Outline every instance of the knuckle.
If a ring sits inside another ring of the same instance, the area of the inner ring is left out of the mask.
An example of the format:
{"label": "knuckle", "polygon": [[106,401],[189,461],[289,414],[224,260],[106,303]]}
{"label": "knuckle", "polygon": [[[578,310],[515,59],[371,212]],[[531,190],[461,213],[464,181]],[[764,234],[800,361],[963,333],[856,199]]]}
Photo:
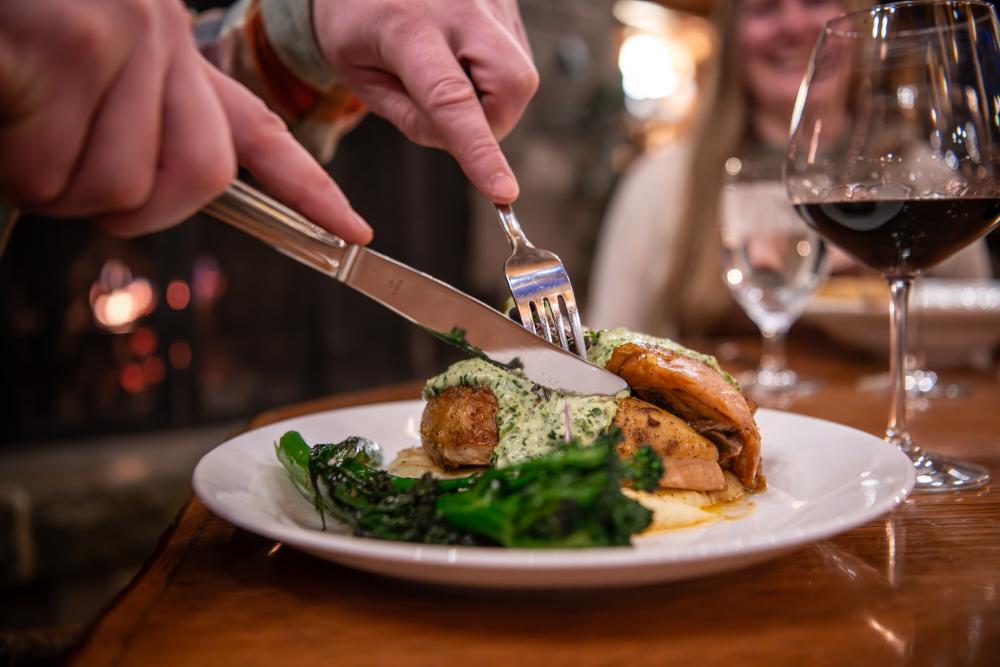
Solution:
{"label": "knuckle", "polygon": [[386,0],[378,4],[378,8],[372,16],[373,24],[380,27],[376,32],[387,47],[403,43],[411,37],[416,24],[417,15],[412,12],[407,2],[401,2],[397,0]]}
{"label": "knuckle", "polygon": [[223,151],[213,147],[213,151],[198,151],[187,158],[185,166],[186,178],[190,186],[188,191],[195,194],[200,198],[207,200],[212,199],[223,191],[237,175],[237,164],[235,156],[231,148]]}
{"label": "knuckle", "polygon": [[307,197],[311,196],[315,193],[328,193],[332,189],[339,194],[330,176],[320,168],[302,168],[298,170],[298,182],[300,187],[298,189],[295,203],[299,203]]}
{"label": "knuckle", "polygon": [[107,207],[111,210],[132,210],[140,208],[149,198],[152,192],[154,181],[151,170],[148,174],[142,175],[137,173],[127,178],[116,178],[104,188],[104,192],[100,194],[101,201],[107,202]]}
{"label": "knuckle", "polygon": [[61,38],[64,43],[65,53],[74,55],[73,57],[84,61],[95,60],[105,51],[107,42],[106,37],[106,31],[99,17],[83,12],[78,12],[69,20],[61,23],[62,31]]}
{"label": "knuckle", "polygon": [[141,0],[149,3],[153,21],[159,24],[165,29],[174,31],[178,34],[184,34],[189,32],[191,28],[191,19],[184,2],[165,2],[161,0]]}
{"label": "knuckle", "polygon": [[513,95],[526,100],[531,99],[537,91],[540,84],[540,78],[537,70],[533,65],[519,71],[511,77],[510,85]]}
{"label": "knuckle", "polygon": [[222,193],[238,175],[238,164],[234,153],[230,151],[225,153],[213,162],[213,166],[206,172],[205,185],[206,189],[211,196],[214,197]]}
{"label": "knuckle", "polygon": [[406,138],[415,143],[422,143],[422,124],[418,110],[414,107],[409,107],[404,110],[400,116],[398,129]]}
{"label": "knuckle", "polygon": [[426,102],[429,109],[439,111],[462,107],[472,104],[478,104],[474,89],[468,81],[456,77],[448,76],[437,80],[431,84],[427,91]]}
{"label": "knuckle", "polygon": [[394,54],[398,59],[413,54],[415,49],[418,49],[434,31],[424,24],[422,16],[414,12],[406,6],[401,6],[397,9],[388,9],[383,6],[381,17],[376,24],[380,26],[376,33],[376,51],[382,60],[391,60]]}
{"label": "knuckle", "polygon": [[275,141],[288,134],[288,128],[284,121],[275,113],[267,108],[263,102],[256,98],[251,102],[256,108],[253,114],[253,121],[241,130],[241,148],[249,153],[262,154]]}
{"label": "knuckle", "polygon": [[157,16],[156,9],[150,0],[120,0],[129,19],[131,27],[141,34],[145,34],[152,31],[155,25]]}
{"label": "knuckle", "polygon": [[181,219],[176,219],[147,211],[137,211],[91,216],[93,221],[107,232],[115,236],[126,239],[132,239],[168,228],[182,221]]}
{"label": "knuckle", "polygon": [[470,164],[481,164],[485,165],[496,161],[496,157],[499,151],[497,144],[491,137],[480,137],[470,141],[460,148],[457,156],[460,162]]}
{"label": "knuckle", "polygon": [[20,176],[15,183],[14,188],[23,203],[32,206],[40,206],[52,203],[60,196],[65,189],[68,181],[68,171],[53,168],[36,170]]}
{"label": "knuckle", "polygon": [[120,238],[131,239],[141,236],[148,231],[149,223],[142,218],[132,216],[125,214],[114,214],[106,216],[94,216],[93,219],[95,223],[107,232]]}
{"label": "knuckle", "polygon": [[379,4],[378,17],[381,22],[396,30],[409,28],[418,14],[412,10],[416,9],[412,0],[383,0]]}

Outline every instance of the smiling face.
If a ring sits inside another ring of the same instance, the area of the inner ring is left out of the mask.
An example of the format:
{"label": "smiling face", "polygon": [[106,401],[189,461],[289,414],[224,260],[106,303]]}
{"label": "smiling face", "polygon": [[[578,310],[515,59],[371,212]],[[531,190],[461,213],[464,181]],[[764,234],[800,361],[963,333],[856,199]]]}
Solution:
{"label": "smiling face", "polygon": [[790,117],[799,87],[810,56],[824,22],[843,13],[842,0],[738,0],[738,35],[745,85],[755,107],[770,113]]}

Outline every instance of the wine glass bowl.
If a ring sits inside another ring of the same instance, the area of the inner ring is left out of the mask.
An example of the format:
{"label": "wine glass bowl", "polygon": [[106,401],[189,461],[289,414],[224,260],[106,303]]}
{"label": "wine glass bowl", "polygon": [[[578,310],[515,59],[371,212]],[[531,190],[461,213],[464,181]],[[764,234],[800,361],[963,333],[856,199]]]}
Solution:
{"label": "wine glass bowl", "polygon": [[800,220],[789,203],[781,177],[780,163],[772,164],[733,157],[727,161],[728,178],[723,188],[720,222],[721,266],[723,279],[734,298],[762,334],[762,348],[758,368],[740,377],[740,384],[757,403],[772,407],[788,407],[796,398],[814,393],[818,383],[803,380],[787,365],[784,347],[785,335],[803,313],[813,293],[829,272],[829,262],[824,241]]}
{"label": "wine glass bowl", "polygon": [[[989,473],[979,466],[930,455],[914,444],[907,429],[903,388],[908,295],[913,278],[989,232],[1000,219],[1000,31],[993,6],[977,0],[917,1],[880,6],[834,19],[825,24],[800,89],[785,166],[785,182],[791,202],[808,225],[862,263],[880,271],[889,282],[892,295],[890,348],[893,397],[886,439],[911,456],[918,468],[917,490],[936,491],[975,488],[989,482]],[[831,102],[830,87],[849,90],[840,103]]]}

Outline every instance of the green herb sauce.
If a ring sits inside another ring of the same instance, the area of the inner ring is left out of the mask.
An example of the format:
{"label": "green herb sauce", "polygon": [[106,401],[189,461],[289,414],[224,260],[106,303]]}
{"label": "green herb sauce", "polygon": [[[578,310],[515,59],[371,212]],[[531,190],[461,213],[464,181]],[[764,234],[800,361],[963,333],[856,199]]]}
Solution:
{"label": "green herb sauce", "polygon": [[441,393],[446,388],[459,385],[490,387],[498,401],[497,424],[499,440],[493,455],[495,467],[501,468],[516,464],[557,450],[566,440],[566,412],[568,407],[570,435],[585,444],[589,444],[610,427],[616,415],[618,407],[616,397],[565,395],[539,386],[526,379],[518,370],[507,370],[480,359],[472,358],[455,363],[443,373],[428,380],[424,389],[424,397],[429,398]]}
{"label": "green herb sauce", "polygon": [[[482,358],[472,358],[455,363],[443,373],[428,380],[423,391],[424,399],[440,394],[444,389],[454,386],[490,387],[498,401],[497,422],[499,441],[493,455],[493,464],[500,469],[556,451],[567,440],[566,413],[568,407],[570,436],[588,445],[610,427],[617,413],[618,405],[617,399],[629,395],[627,390],[616,397],[566,395],[534,384],[517,369],[497,365]],[[603,367],[618,346],[630,342],[664,349],[679,353],[706,364],[718,372],[732,385],[739,386],[731,376],[721,369],[715,357],[691,350],[671,340],[633,332],[623,328],[588,332],[588,356],[591,362]],[[461,330],[452,333],[457,341],[461,338]]]}

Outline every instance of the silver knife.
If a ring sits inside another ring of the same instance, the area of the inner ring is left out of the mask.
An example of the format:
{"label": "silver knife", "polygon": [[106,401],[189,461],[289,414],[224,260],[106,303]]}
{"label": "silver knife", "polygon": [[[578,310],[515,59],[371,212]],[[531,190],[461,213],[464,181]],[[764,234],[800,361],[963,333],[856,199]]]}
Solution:
{"label": "silver knife", "polygon": [[627,388],[625,381],[601,367],[591,364],[534,334],[487,305],[433,277],[364,247],[350,244],[322,229],[299,214],[242,182],[236,179],[221,197],[205,207],[204,212],[248,233],[290,257],[346,284],[442,339],[457,343],[460,336],[467,345],[479,350],[492,361],[509,366],[520,366],[525,376],[536,384],[563,392],[588,395],[615,395]]}

